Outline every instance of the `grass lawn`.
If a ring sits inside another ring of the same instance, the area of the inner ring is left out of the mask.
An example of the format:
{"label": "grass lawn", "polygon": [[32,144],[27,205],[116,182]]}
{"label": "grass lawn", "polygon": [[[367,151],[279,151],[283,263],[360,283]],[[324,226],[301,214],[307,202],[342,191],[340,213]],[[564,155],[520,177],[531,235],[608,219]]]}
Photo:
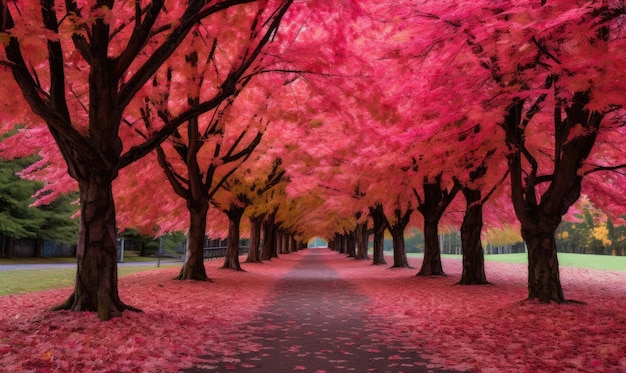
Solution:
{"label": "grass lawn", "polygon": [[[600,270],[622,271],[626,271],[626,257],[584,254],[562,253],[558,253],[559,263],[560,267],[567,267],[584,268]],[[499,254],[485,255],[485,260],[488,261],[527,264],[527,253],[518,253],[516,254]],[[450,258],[462,259],[460,255],[444,255],[441,257]],[[414,257],[422,257],[423,253],[415,254],[412,253],[407,256]]]}
{"label": "grass lawn", "polygon": [[[27,293],[36,291],[74,286],[75,276],[76,272],[75,268],[59,268],[55,269],[42,269],[14,270],[0,271],[0,296],[14,294]],[[118,267],[118,276],[120,277],[142,271],[152,270],[156,269],[156,263],[155,266],[122,266]],[[161,268],[179,267],[181,263],[161,263]]]}
{"label": "grass lawn", "polygon": [[[571,267],[603,270],[626,271],[626,257],[599,255],[565,253],[558,253],[559,265],[562,267]],[[489,261],[510,262],[527,264],[527,253],[521,253],[519,254],[508,254],[486,255],[485,259]]]}
{"label": "grass lawn", "polygon": [[[10,259],[6,258],[0,258],[0,265],[23,264],[43,264],[66,263],[75,263],[77,258],[71,257],[45,257],[41,258],[29,257],[15,257]],[[126,251],[124,257],[124,262],[156,262],[156,257],[140,257],[137,252],[130,251]]]}

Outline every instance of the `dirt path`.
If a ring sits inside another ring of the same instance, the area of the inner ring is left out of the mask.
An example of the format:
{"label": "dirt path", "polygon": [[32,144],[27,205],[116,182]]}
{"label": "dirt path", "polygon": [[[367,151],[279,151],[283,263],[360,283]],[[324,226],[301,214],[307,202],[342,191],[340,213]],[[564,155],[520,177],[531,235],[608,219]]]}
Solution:
{"label": "dirt path", "polygon": [[326,250],[313,249],[297,255],[305,255],[300,265],[286,275],[276,286],[274,298],[266,309],[240,331],[242,335],[249,335],[251,340],[264,346],[260,351],[223,358],[214,356],[205,356],[206,363],[184,371],[189,373],[212,372],[270,372],[274,373],[299,371],[316,373],[331,372],[443,372],[445,370],[427,369],[427,363],[412,347],[395,338],[391,339],[382,328],[377,328],[380,320],[363,312],[366,299],[336,272],[324,264],[327,260],[336,259],[336,253]]}

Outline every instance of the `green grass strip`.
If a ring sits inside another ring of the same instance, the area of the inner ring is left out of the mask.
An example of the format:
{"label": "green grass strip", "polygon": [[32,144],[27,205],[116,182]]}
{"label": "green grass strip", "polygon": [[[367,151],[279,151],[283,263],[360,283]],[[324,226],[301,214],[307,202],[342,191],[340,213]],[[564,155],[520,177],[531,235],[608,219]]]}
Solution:
{"label": "green grass strip", "polygon": [[[626,257],[602,255],[581,254],[567,253],[558,253],[559,267],[567,267],[584,268],[597,270],[626,271]],[[514,254],[497,254],[485,255],[485,260],[488,261],[523,264],[528,265],[527,253],[516,253]],[[461,255],[454,255],[442,254],[442,257],[447,258],[462,259]],[[422,253],[415,254],[411,253],[408,257],[423,257]]]}
{"label": "green grass strip", "polygon": [[[59,268],[57,269],[33,269],[0,271],[0,296],[33,292],[37,291],[74,286],[76,272],[75,268]],[[154,266],[122,266],[118,267],[118,277],[122,277],[137,272],[156,269],[156,261]],[[181,264],[162,263],[160,268],[175,267],[180,266]]]}

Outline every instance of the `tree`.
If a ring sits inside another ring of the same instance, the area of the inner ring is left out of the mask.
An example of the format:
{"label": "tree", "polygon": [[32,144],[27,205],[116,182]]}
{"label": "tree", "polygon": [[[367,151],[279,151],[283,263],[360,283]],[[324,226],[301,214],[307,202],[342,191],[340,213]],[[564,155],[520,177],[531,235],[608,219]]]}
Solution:
{"label": "tree", "polygon": [[[254,166],[246,167],[242,164],[221,186],[222,191],[213,198],[212,203],[227,215],[229,220],[229,225],[227,241],[227,250],[223,267],[239,271],[242,270],[239,261],[240,221],[246,209],[251,205],[260,203],[266,193],[280,183],[284,174],[280,159],[275,159],[269,168],[262,164],[257,156]],[[251,227],[251,241],[254,241],[256,253],[252,255],[258,257],[259,236],[253,236],[253,234],[260,234],[260,221],[256,227]],[[265,174],[266,167],[271,169]]]}
{"label": "tree", "polygon": [[455,197],[457,193],[461,188],[457,182],[451,180],[449,188],[444,185],[443,174],[433,176],[435,178],[424,177],[423,186],[423,198],[416,189],[414,190],[418,201],[417,211],[421,213],[424,219],[424,235],[425,245],[424,258],[418,276],[445,275],[442,268],[438,228],[439,222],[446,209]]}
{"label": "tree", "polygon": [[[153,128],[148,138],[130,138],[138,122],[121,121],[133,112],[132,107],[141,107],[151,88],[151,80],[170,58],[184,58],[185,52],[179,53],[189,41],[187,35],[205,20],[235,6],[245,6],[246,1],[223,1],[207,4],[201,1],[176,2],[166,8],[164,0],[145,2],[136,1],[130,8],[125,1],[99,0],[89,7],[80,7],[74,0],[59,4],[49,0],[41,0],[36,6],[28,1],[1,2],[2,18],[1,30],[4,34],[2,59],[5,81],[13,83],[8,89],[18,88],[24,99],[18,103],[28,106],[37,117],[29,116],[27,126],[46,125],[57,145],[71,177],[77,181],[80,195],[80,227],[77,251],[78,267],[74,292],[58,309],[97,311],[101,320],[107,320],[127,309],[135,309],[120,301],[117,287],[116,252],[116,218],[112,184],[121,169],[146,155],[169,136],[175,128],[203,112],[210,110],[235,92],[239,81],[258,56],[258,46],[264,45],[275,32],[291,1],[285,1],[270,9],[267,2],[259,3],[258,12],[267,15],[266,29],[254,35],[250,48],[246,48],[233,58],[233,68],[220,79],[212,96],[198,105],[180,105],[165,126]],[[216,24],[225,21],[218,18]],[[159,113],[166,113],[165,107]]]}
{"label": "tree", "polygon": [[[445,30],[453,30],[448,43],[456,48],[463,44],[476,55],[476,60],[467,64],[468,75],[481,77],[490,81],[491,99],[483,101],[482,108],[489,108],[493,118],[505,131],[504,143],[507,147],[512,200],[515,213],[520,222],[522,235],[528,247],[529,265],[528,287],[530,300],[565,302],[560,282],[555,240],[555,232],[563,216],[581,194],[584,177],[594,171],[613,170],[624,166],[620,163],[607,164],[607,158],[593,151],[598,139],[609,142],[608,134],[620,132],[622,97],[618,96],[619,89],[616,83],[622,75],[621,58],[614,58],[623,45],[621,27],[624,11],[623,4],[608,5],[599,1],[581,4],[564,1],[548,1],[536,2],[521,1],[513,3],[499,2],[470,7],[465,1],[455,4],[464,8],[463,18],[446,12],[448,8],[422,13],[425,18],[439,20],[436,33],[443,34]],[[494,107],[504,113],[499,120]],[[460,38],[455,36],[460,28],[464,30]],[[467,87],[467,92],[477,92],[473,87]]]}
{"label": "tree", "polygon": [[71,218],[76,212],[76,207],[71,204],[78,196],[70,194],[62,196],[49,205],[32,206],[35,202],[33,196],[42,187],[41,183],[22,179],[18,176],[20,171],[35,163],[35,157],[10,160],[0,160],[0,230],[3,234],[17,239],[26,238],[55,241],[67,243],[76,242],[78,228],[76,219]]}
{"label": "tree", "polygon": [[383,245],[384,241],[384,234],[386,227],[384,222],[385,218],[383,208],[381,204],[377,204],[370,208],[370,215],[373,221],[374,236],[373,243],[373,264],[376,265],[386,264],[384,256],[384,249]]}

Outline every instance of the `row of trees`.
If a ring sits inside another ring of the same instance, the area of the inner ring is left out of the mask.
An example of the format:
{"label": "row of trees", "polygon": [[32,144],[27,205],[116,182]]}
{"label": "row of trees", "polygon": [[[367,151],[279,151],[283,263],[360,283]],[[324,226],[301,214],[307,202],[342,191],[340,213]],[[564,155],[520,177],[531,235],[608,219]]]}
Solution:
{"label": "row of trees", "polygon": [[[440,259],[439,224],[459,225],[464,251],[462,284],[486,284],[481,240],[484,221],[494,228],[518,223],[529,254],[528,298],[565,303],[560,283],[555,236],[562,219],[583,193],[616,221],[623,212],[622,173],[623,100],[624,65],[623,4],[565,1],[397,1],[337,2],[277,1],[65,1],[42,0],[37,4],[18,0],[1,3],[3,50],[0,56],[4,86],[1,132],[12,131],[18,117],[26,127],[2,144],[5,156],[18,156],[38,150],[42,160],[29,177],[48,180],[42,203],[67,190],[79,189],[80,225],[77,254],[78,267],[75,291],[60,308],[97,311],[103,321],[132,308],[119,300],[114,249],[117,229],[134,228],[157,234],[183,229],[189,233],[187,256],[178,279],[208,280],[201,257],[204,235],[216,237],[227,230],[232,242],[225,267],[240,269],[235,249],[243,215],[248,216],[252,243],[262,226],[269,254],[281,244],[319,235],[334,243],[345,242],[350,256],[366,258],[368,229],[373,230],[374,263],[383,264],[384,231],[393,237],[394,266],[407,266],[403,235],[409,225],[422,227],[426,252],[418,276],[444,275]],[[285,230],[289,239],[275,241],[277,229]],[[17,90],[24,99],[13,100]]]}

